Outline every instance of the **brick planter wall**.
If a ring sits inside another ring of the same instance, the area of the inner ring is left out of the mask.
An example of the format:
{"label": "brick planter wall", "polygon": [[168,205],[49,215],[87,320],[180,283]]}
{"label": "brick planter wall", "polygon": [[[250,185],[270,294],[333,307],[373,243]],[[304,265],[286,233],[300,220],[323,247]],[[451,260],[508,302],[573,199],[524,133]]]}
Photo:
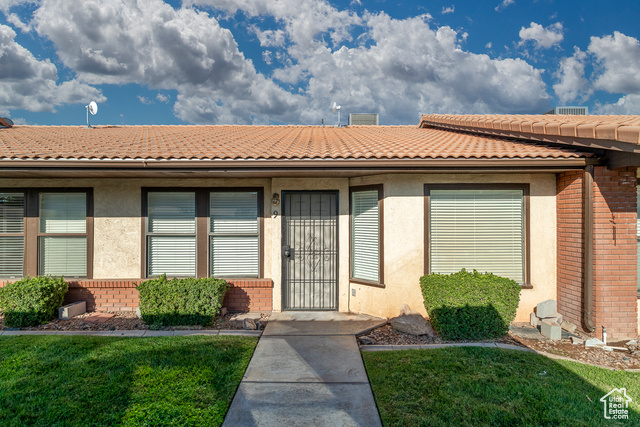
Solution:
{"label": "brick planter wall", "polygon": [[[603,325],[607,327],[608,337],[612,340],[636,337],[638,320],[637,305],[636,174],[635,167],[612,170],[599,166],[594,169],[593,195],[594,199],[593,274],[594,298],[593,316],[596,329],[593,334],[601,338]],[[583,253],[585,241],[584,230],[583,182],[584,171],[561,173],[557,175],[557,205],[558,239],[557,291],[558,311],[570,321],[582,327],[583,287],[585,272]]]}
{"label": "brick planter wall", "polygon": [[[85,280],[69,281],[69,290],[65,297],[64,304],[69,304],[76,301],[87,301],[87,311],[135,311],[139,304],[139,296],[136,287],[142,280],[138,279],[126,280],[115,280]],[[237,311],[259,311],[263,312],[272,310],[272,301],[273,281],[269,279],[247,279],[241,280],[229,279],[230,289],[225,297],[224,304],[230,312]],[[0,282],[0,286],[4,285],[6,282]]]}

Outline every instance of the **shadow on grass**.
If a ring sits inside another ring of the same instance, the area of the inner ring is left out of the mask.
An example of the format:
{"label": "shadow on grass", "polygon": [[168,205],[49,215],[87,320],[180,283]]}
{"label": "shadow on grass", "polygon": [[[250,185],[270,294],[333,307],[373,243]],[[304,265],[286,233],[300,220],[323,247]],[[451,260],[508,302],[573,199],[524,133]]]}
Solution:
{"label": "shadow on grass", "polygon": [[[475,426],[481,425],[504,426],[592,426],[613,425],[640,425],[640,374],[609,370],[571,362],[552,360],[540,355],[512,350],[472,347],[458,347],[426,350],[411,350],[384,352],[365,352],[363,356],[374,394],[384,425],[389,426],[447,426],[452,425]],[[604,404],[599,400],[614,388],[624,388],[633,401],[629,406],[629,419],[617,421],[604,419]]]}
{"label": "shadow on grass", "polygon": [[77,336],[19,336],[21,337],[0,337],[0,425],[76,425],[80,426],[105,425],[180,425],[220,425],[258,341],[254,338],[238,337],[183,337],[127,338]]}

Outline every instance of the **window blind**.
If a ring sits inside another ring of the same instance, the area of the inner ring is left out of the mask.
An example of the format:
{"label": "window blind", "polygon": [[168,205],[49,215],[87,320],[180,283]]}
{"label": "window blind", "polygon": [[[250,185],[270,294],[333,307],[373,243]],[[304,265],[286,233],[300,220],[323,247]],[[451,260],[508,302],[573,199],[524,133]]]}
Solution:
{"label": "window blind", "polygon": [[351,193],[352,197],[352,222],[351,226],[352,240],[352,277],[355,278],[377,282],[379,281],[379,216],[378,193],[377,189],[369,191],[355,191]]}
{"label": "window blind", "polygon": [[196,270],[196,241],[195,236],[149,236],[148,261],[148,274],[151,276],[165,274],[170,278],[184,276],[195,276]]}
{"label": "window blind", "polygon": [[40,233],[86,233],[86,193],[40,193]]}
{"label": "window blind", "polygon": [[[24,193],[16,193],[2,192],[0,195],[0,277],[19,277],[23,276],[24,270],[24,235],[20,236],[15,235],[24,233]],[[2,235],[4,234],[13,234],[13,235]]]}
{"label": "window blind", "polygon": [[147,261],[148,275],[152,276],[166,274],[170,277],[183,276],[195,276],[196,272],[196,203],[195,192],[149,192],[147,208],[148,214],[148,257]]}
{"label": "window blind", "polygon": [[23,233],[24,229],[24,193],[0,193],[0,233]]}
{"label": "window blind", "polygon": [[[38,270],[40,275],[49,275],[73,277],[83,277],[87,275],[87,236],[40,236],[38,244],[38,251],[39,255]],[[40,233],[55,234],[86,234],[86,193],[80,192],[74,193],[40,193],[39,200],[39,207]]]}
{"label": "window blind", "polygon": [[524,231],[523,208],[523,190],[431,190],[430,195],[429,229],[431,272],[446,274],[454,273],[464,268],[470,271],[474,269],[482,273],[487,272],[510,278],[520,283],[524,283]]}
{"label": "window blind", "polygon": [[259,277],[259,256],[258,193],[251,191],[239,191],[237,192],[210,192],[210,253],[211,275],[217,277]]}
{"label": "window blind", "polygon": [[87,237],[62,237],[58,236],[54,237],[41,236],[39,239],[40,256],[39,265],[39,274],[70,277],[85,277],[87,274]]}

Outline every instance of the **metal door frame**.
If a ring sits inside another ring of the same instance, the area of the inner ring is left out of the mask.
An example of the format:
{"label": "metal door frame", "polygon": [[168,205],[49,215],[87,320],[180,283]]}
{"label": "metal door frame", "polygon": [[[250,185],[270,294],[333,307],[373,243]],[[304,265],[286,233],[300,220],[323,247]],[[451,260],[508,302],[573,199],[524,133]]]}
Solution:
{"label": "metal door frame", "polygon": [[[281,190],[281,203],[282,207],[281,214],[281,243],[280,247],[281,265],[281,311],[339,311],[339,286],[340,282],[339,273],[339,264],[340,260],[339,245],[339,230],[340,208],[339,202],[340,196],[339,190]],[[324,193],[327,194],[335,195],[336,201],[336,214],[335,237],[336,246],[335,253],[336,258],[335,267],[335,309],[307,309],[285,308],[286,291],[288,282],[288,275],[282,248],[285,244],[285,238],[288,234],[286,227],[285,219],[289,214],[286,210],[286,196],[290,194],[307,194],[305,193],[320,194]]]}

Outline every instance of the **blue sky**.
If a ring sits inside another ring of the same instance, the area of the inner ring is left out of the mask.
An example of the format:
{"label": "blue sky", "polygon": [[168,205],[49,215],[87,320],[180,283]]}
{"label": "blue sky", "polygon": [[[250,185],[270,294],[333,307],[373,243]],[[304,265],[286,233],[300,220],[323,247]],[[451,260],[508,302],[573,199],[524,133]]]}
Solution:
{"label": "blue sky", "polygon": [[343,124],[349,112],[379,112],[381,124],[417,124],[422,113],[541,113],[558,105],[585,105],[596,114],[640,114],[640,7],[637,1],[509,0],[478,1],[340,0],[193,0],[164,2],[160,0],[0,0],[0,114],[22,124],[77,125],[85,124],[85,105],[94,100],[100,105],[98,115],[91,118],[93,125],[173,124],[315,124],[336,122],[329,106],[335,101],[342,106]]}

